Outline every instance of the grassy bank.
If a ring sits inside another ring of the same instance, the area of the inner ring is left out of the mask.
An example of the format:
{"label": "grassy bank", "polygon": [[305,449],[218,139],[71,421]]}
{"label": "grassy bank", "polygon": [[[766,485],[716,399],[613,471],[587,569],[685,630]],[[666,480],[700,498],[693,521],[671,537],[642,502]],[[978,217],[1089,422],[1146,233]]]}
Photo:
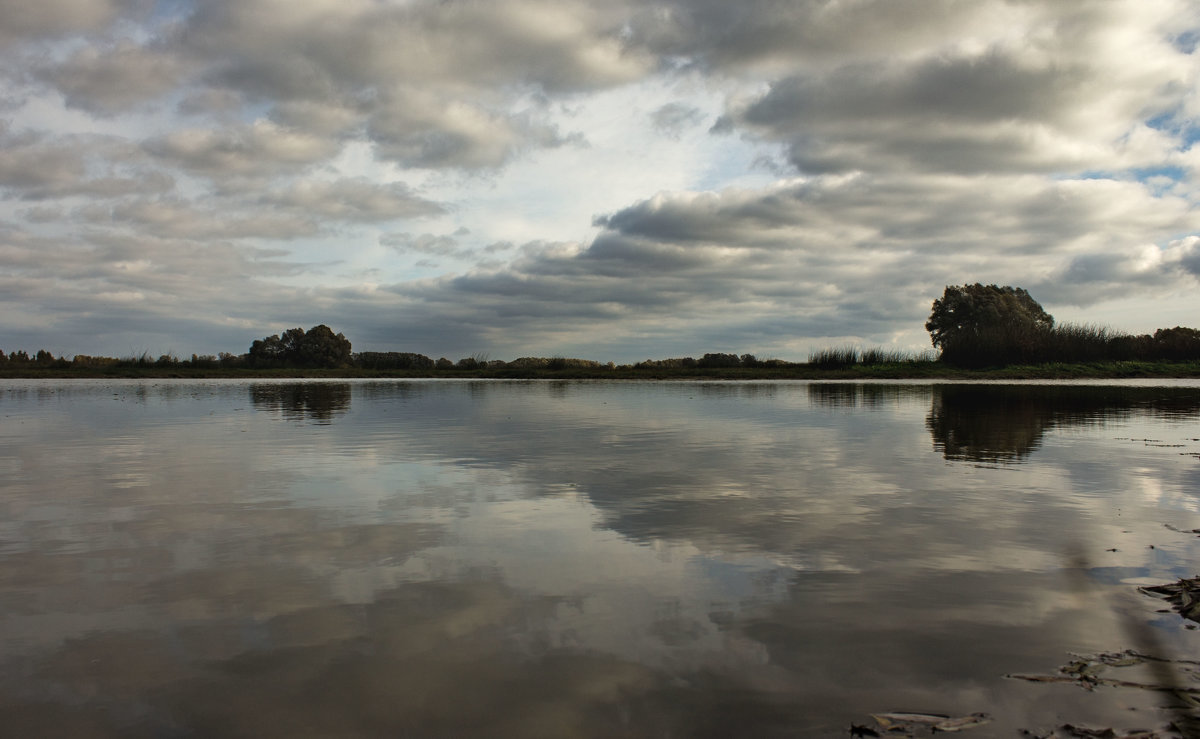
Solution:
{"label": "grassy bank", "polygon": [[1084,363],[1053,363],[974,369],[961,368],[935,361],[899,361],[826,368],[810,362],[764,367],[585,367],[516,369],[507,367],[462,369],[408,370],[382,370],[355,368],[297,369],[196,368],[187,366],[46,367],[26,366],[0,368],[0,379],[259,379],[263,380],[364,378],[519,379],[657,380],[816,380],[943,379],[966,380],[1174,378],[1200,378],[1200,361],[1111,361]]}

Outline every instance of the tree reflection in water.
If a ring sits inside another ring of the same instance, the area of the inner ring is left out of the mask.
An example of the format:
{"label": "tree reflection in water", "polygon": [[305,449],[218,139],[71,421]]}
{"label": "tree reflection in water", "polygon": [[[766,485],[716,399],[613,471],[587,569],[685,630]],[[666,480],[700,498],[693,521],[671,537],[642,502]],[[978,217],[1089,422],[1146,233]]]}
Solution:
{"label": "tree reflection in water", "polygon": [[930,386],[872,383],[861,384],[847,383],[813,383],[808,386],[809,401],[814,405],[834,409],[859,408],[876,408],[897,404],[902,401],[930,395]]}
{"label": "tree reflection in water", "polygon": [[328,425],[338,416],[345,414],[349,410],[351,399],[351,388],[350,383],[302,382],[292,383],[251,384],[249,390],[251,402],[257,410],[280,413],[286,420],[299,422],[312,421],[319,425]]}
{"label": "tree reflection in water", "polygon": [[1200,392],[1196,388],[1084,386],[1072,385],[986,385],[952,384],[933,386],[930,412],[926,421],[934,446],[946,459],[994,463],[1020,461],[1038,449],[1046,432],[1055,428],[1101,424],[1143,415],[1182,420],[1200,416]]}
{"label": "tree reflection in water", "polygon": [[[1157,388],[853,383],[578,383],[397,381],[198,383],[28,383],[1,394],[6,422],[0,425],[0,718],[4,736],[547,736],[836,736],[878,711],[910,710],[994,716],[978,736],[1015,736],[1021,727],[1043,732],[1067,719],[1123,729],[1161,723],[1156,693],[1110,684],[1104,693],[1007,679],[1005,675],[1044,675],[1069,654],[1102,654],[1127,649],[1196,660],[1194,635],[1134,588],[1192,577],[1197,558],[1200,386]],[[1129,618],[1113,610],[1127,597]]]}

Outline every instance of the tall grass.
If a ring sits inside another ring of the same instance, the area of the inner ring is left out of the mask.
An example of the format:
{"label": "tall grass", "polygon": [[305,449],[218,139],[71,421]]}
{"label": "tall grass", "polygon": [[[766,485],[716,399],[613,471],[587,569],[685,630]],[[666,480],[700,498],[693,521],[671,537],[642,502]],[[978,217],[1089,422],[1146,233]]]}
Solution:
{"label": "tall grass", "polygon": [[942,362],[965,367],[988,367],[1021,364],[1075,363],[1115,361],[1195,360],[1200,357],[1200,337],[1190,328],[1159,329],[1154,335],[1130,335],[1100,325],[1068,323],[1046,329],[1036,329],[1013,327],[995,327],[944,345],[941,357]]}
{"label": "tall grass", "polygon": [[808,364],[813,367],[824,369],[839,369],[857,365],[870,366],[876,365],[932,362],[938,358],[934,351],[915,352],[881,347],[862,349],[856,346],[848,345],[842,347],[828,348],[811,351],[808,358]]}

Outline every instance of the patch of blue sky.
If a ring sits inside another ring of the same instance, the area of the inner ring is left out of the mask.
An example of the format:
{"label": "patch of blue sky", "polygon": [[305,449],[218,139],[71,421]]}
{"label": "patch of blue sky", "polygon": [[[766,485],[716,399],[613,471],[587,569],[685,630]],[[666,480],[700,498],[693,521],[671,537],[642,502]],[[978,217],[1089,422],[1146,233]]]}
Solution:
{"label": "patch of blue sky", "polygon": [[1178,110],[1162,113],[1146,120],[1147,127],[1170,134],[1180,141],[1180,150],[1187,150],[1200,139],[1200,122],[1193,119],[1181,117]]}
{"label": "patch of blue sky", "polygon": [[1200,141],[1200,123],[1193,121],[1189,121],[1188,125],[1181,130],[1179,136],[1183,145],[1180,149],[1184,150],[1189,150],[1195,144]]}
{"label": "patch of blue sky", "polygon": [[1185,168],[1174,165],[1163,165],[1161,166],[1131,169],[1130,173],[1134,179],[1145,182],[1157,180],[1168,179],[1174,182],[1181,182],[1188,179],[1188,172]]}
{"label": "patch of blue sky", "polygon": [[1200,29],[1190,29],[1172,38],[1171,43],[1178,51],[1189,55],[1194,53],[1200,45]]}
{"label": "patch of blue sky", "polygon": [[1133,168],[1121,170],[1093,169],[1079,172],[1059,173],[1051,178],[1057,181],[1092,180],[1138,181],[1146,184],[1155,195],[1161,195],[1174,186],[1189,180],[1188,169],[1174,165],[1162,165],[1153,167]]}
{"label": "patch of blue sky", "polygon": [[151,19],[156,22],[170,22],[184,18],[192,14],[196,8],[195,0],[156,0],[151,15]]}

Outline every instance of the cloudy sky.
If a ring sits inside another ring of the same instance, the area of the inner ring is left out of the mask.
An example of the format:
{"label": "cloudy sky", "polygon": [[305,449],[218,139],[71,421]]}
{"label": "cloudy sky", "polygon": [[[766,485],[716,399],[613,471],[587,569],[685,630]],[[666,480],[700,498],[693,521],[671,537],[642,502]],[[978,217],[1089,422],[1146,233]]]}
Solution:
{"label": "cloudy sky", "polygon": [[802,361],[811,349],[851,343],[920,349],[929,345],[922,324],[945,285],[978,282],[1025,286],[1058,320],[1097,323],[1132,332],[1200,323],[1200,6],[1183,0],[270,0],[0,0],[0,348],[107,354],[243,352],[253,338],[325,322],[363,350],[417,351],[436,357],[562,355],[620,362],[727,351]]}

